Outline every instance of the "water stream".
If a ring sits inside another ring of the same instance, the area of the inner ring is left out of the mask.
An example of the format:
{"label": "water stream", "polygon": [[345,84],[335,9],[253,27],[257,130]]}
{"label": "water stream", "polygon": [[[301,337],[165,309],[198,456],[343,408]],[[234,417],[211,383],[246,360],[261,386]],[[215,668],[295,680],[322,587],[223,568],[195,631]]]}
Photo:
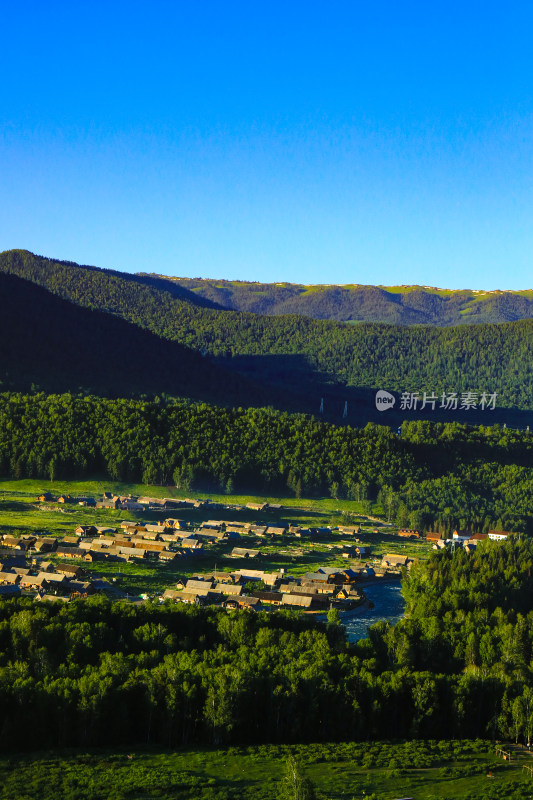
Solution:
{"label": "water stream", "polygon": [[374,608],[368,608],[366,604],[351,611],[341,613],[342,622],[346,628],[348,640],[353,642],[366,637],[368,627],[384,619],[392,624],[399,621],[404,616],[405,603],[401,593],[401,586],[400,581],[389,582],[369,585],[364,587],[366,598],[374,604]]}

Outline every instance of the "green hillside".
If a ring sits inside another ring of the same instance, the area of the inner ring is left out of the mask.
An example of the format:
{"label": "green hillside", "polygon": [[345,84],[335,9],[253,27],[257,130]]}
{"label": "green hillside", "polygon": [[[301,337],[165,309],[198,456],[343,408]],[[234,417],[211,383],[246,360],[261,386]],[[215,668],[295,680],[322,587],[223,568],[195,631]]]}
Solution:
{"label": "green hillside", "polygon": [[[281,391],[284,396],[297,395],[316,409],[321,396],[329,390],[340,404],[344,386],[351,402],[351,390],[372,392],[378,389],[400,392],[497,392],[499,407],[533,410],[533,319],[509,323],[442,328],[427,326],[395,326],[365,323],[350,325],[329,321],[319,321],[296,315],[271,316],[201,307],[190,302],[191,291],[177,297],[173,289],[162,288],[167,282],[148,284],[140,278],[38,257],[26,251],[10,251],[0,255],[0,271],[26,278],[79,305],[111,313],[165,338],[177,341],[204,354],[216,357],[224,367],[252,378],[268,388],[265,398],[270,403],[269,392]],[[365,414],[369,411],[368,392],[362,402]],[[252,404],[243,396],[243,404]]]}

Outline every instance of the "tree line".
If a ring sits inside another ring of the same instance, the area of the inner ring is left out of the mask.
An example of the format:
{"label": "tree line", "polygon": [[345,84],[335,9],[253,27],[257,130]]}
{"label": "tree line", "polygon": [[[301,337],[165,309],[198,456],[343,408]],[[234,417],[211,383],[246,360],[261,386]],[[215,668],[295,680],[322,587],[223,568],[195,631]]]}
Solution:
{"label": "tree line", "polygon": [[151,743],[167,746],[280,742],[347,741],[399,738],[453,738],[502,737],[530,743],[533,732],[532,652],[533,644],[533,543],[517,541],[481,546],[476,554],[438,552],[425,564],[416,564],[404,581],[408,617],[394,626],[382,622],[369,629],[369,637],[354,644],[346,642],[342,625],[318,622],[289,611],[229,613],[216,607],[200,608],[169,604],[135,606],[98,597],[66,604],[12,600],[0,604],[0,724],[3,746],[33,748],[45,738],[49,746]]}
{"label": "tree line", "polygon": [[149,401],[38,394],[34,395],[4,394],[0,396],[0,477],[74,480],[98,476],[118,481],[168,485],[173,484],[183,491],[240,492],[302,496],[324,496],[361,501],[369,505],[377,500],[383,513],[398,526],[449,533],[456,528],[468,528],[483,532],[495,527],[523,533],[533,532],[533,436],[495,426],[474,428],[456,423],[405,422],[400,435],[385,426],[369,424],[363,429],[330,425],[307,416],[266,409],[233,409],[182,401]]}

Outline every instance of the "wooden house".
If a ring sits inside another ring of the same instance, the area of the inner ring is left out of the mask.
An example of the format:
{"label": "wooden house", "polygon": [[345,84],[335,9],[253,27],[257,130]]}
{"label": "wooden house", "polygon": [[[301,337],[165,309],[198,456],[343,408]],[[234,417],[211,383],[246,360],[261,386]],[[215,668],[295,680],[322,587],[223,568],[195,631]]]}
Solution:
{"label": "wooden house", "polygon": [[58,540],[54,537],[41,537],[35,540],[33,547],[36,552],[52,552],[56,548]]}
{"label": "wooden house", "polygon": [[359,592],[350,585],[346,586],[342,586],[335,595],[335,599],[346,600],[358,600],[361,596]]}
{"label": "wooden house", "polygon": [[260,550],[245,548],[236,547],[232,549],[231,557],[236,558],[256,558],[261,556]]}
{"label": "wooden house", "polygon": [[[215,584],[214,590],[218,593],[226,595],[238,596],[242,595],[244,586],[240,584],[222,583],[220,582]],[[256,594],[254,591],[254,597]]]}
{"label": "wooden house", "polygon": [[46,580],[42,572],[38,576],[28,575],[22,575],[20,581],[19,586],[24,589],[37,589],[42,588]]}
{"label": "wooden house", "polygon": [[252,525],[249,529],[249,533],[253,534],[253,535],[261,538],[265,536],[267,532],[268,526],[264,525]]}
{"label": "wooden house", "polygon": [[45,602],[62,603],[68,603],[70,598],[51,594],[45,593],[43,594],[37,594],[34,599],[37,602]]}
{"label": "wooden house", "polygon": [[203,544],[197,539],[193,537],[185,537],[181,542],[181,547],[194,550],[203,548]]}
{"label": "wooden house", "polygon": [[158,553],[158,559],[159,561],[167,563],[175,561],[181,558],[181,554],[176,551],[164,550]]}
{"label": "wooden house", "polygon": [[118,508],[122,510],[143,511],[145,507],[140,503],[131,499],[126,499],[119,503]]}
{"label": "wooden house", "polygon": [[68,583],[66,576],[62,574],[51,572],[39,572],[38,577],[43,579],[46,584],[56,586],[64,586]]}
{"label": "wooden house", "polygon": [[208,591],[213,588],[213,582],[210,580],[193,579],[189,579],[186,584],[186,590],[189,591],[197,591],[195,590]]}
{"label": "wooden house", "polygon": [[193,591],[190,592],[186,590],[181,592],[177,592],[174,598],[175,602],[179,602],[188,604],[203,605],[207,603],[208,597],[208,593],[203,594],[199,592]]}
{"label": "wooden house", "polygon": [[280,592],[272,592],[260,590],[253,590],[253,597],[257,598],[261,603],[263,605],[278,606],[282,604],[283,594]]}
{"label": "wooden house", "polygon": [[313,595],[307,594],[298,594],[293,593],[289,594],[283,594],[282,597],[281,604],[285,606],[295,607],[296,608],[311,609],[313,599]]}
{"label": "wooden house", "polygon": [[338,526],[338,531],[344,535],[352,536],[360,534],[360,526]]}
{"label": "wooden house", "polygon": [[28,539],[18,538],[8,535],[3,537],[2,543],[3,547],[10,548],[10,549],[27,550],[34,542],[30,543]]}
{"label": "wooden house", "polygon": [[22,576],[16,573],[12,572],[0,572],[0,585],[19,585]]}
{"label": "wooden house", "polygon": [[82,597],[89,596],[95,594],[96,590],[92,581],[88,581],[70,580],[67,587],[71,594],[72,595],[78,595]]}
{"label": "wooden house", "polygon": [[72,535],[70,536],[64,536],[60,543],[62,547],[71,546],[77,547],[80,542],[80,535]]}
{"label": "wooden house", "polygon": [[281,536],[285,535],[287,531],[287,526],[268,526],[266,533],[268,535]]}
{"label": "wooden house", "polygon": [[166,590],[165,590],[162,596],[163,601],[164,600],[171,600],[176,601],[183,593],[183,592],[175,590],[169,589]]}
{"label": "wooden house", "polygon": [[82,559],[86,554],[86,550],[78,547],[68,547],[58,546],[56,552],[57,555],[62,558],[77,559]]}
{"label": "wooden house", "polygon": [[69,564],[60,563],[56,564],[56,573],[62,574],[68,577],[73,578],[77,578],[83,574],[83,570],[80,566]]}
{"label": "wooden house", "polygon": [[407,556],[403,555],[393,554],[388,554],[383,557],[381,566],[385,568],[398,569],[404,566],[407,566],[409,560]]}
{"label": "wooden house", "polygon": [[85,537],[98,536],[98,529],[93,525],[81,525],[76,528],[75,533],[78,536]]}

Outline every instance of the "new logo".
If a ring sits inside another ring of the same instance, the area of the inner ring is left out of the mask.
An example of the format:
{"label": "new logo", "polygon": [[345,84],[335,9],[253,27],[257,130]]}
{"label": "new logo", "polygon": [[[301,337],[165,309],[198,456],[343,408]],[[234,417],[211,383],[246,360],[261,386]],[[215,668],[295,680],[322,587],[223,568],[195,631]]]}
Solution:
{"label": "new logo", "polygon": [[394,406],[396,399],[392,394],[388,392],[383,390],[379,390],[376,394],[375,399],[375,403],[377,410],[381,411],[385,411],[390,409]]}

